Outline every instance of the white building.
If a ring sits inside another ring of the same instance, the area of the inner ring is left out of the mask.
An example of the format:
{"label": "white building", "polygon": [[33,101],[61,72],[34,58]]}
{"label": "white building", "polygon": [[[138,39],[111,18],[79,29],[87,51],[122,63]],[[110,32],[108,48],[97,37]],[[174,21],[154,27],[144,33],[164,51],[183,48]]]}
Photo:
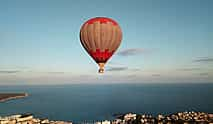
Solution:
{"label": "white building", "polygon": [[125,115],[124,118],[125,121],[131,120],[135,120],[136,118],[136,114],[129,113]]}
{"label": "white building", "polygon": [[20,115],[12,115],[10,116],[4,117],[0,117],[0,120],[11,120],[16,119],[22,116]]}
{"label": "white building", "polygon": [[125,121],[120,119],[116,119],[112,121],[112,124],[124,124],[125,122]]}
{"label": "white building", "polygon": [[110,121],[106,120],[104,122],[103,120],[101,124],[110,124]]}

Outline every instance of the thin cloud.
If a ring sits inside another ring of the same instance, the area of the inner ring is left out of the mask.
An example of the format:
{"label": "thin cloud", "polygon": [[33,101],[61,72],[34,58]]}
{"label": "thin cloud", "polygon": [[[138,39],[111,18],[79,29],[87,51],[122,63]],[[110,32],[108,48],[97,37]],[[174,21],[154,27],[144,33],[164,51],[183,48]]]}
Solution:
{"label": "thin cloud", "polygon": [[142,69],[136,68],[129,68],[125,66],[119,66],[121,67],[117,66],[111,66],[109,67],[105,70],[110,71],[127,71],[136,72],[141,70]]}
{"label": "thin cloud", "polygon": [[127,79],[132,78],[136,78],[138,76],[136,75],[129,75],[125,77],[129,78]]}
{"label": "thin cloud", "polygon": [[53,74],[64,74],[66,72],[48,72],[46,73]]}
{"label": "thin cloud", "polygon": [[213,58],[207,57],[201,57],[203,58],[199,58],[195,60],[192,61],[195,62],[201,62],[205,63],[209,62],[213,62]]}
{"label": "thin cloud", "polygon": [[141,71],[141,69],[135,68],[131,69],[128,70],[135,71]]}
{"label": "thin cloud", "polygon": [[162,75],[158,74],[152,74],[153,77],[160,77]]}
{"label": "thin cloud", "polygon": [[202,69],[199,68],[179,68],[181,69],[177,69],[177,71],[197,71]]}
{"label": "thin cloud", "polygon": [[0,74],[7,74],[18,73],[21,72],[16,70],[12,71],[8,71],[2,70],[1,72],[0,70]]}
{"label": "thin cloud", "polygon": [[210,74],[208,73],[200,73],[201,76],[208,76]]}
{"label": "thin cloud", "polygon": [[147,50],[140,48],[130,48],[132,49],[127,49],[121,50],[121,51],[117,53],[117,55],[124,56],[130,56],[137,55],[147,52]]}
{"label": "thin cloud", "polygon": [[128,70],[128,67],[111,67],[106,70],[108,71],[123,71]]}

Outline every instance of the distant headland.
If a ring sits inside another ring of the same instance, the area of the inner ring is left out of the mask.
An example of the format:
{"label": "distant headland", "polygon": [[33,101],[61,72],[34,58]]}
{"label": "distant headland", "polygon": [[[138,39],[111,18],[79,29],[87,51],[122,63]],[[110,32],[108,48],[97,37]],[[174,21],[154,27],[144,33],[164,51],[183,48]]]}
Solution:
{"label": "distant headland", "polygon": [[0,93],[0,102],[4,102],[9,100],[21,98],[27,97],[29,95],[26,93]]}

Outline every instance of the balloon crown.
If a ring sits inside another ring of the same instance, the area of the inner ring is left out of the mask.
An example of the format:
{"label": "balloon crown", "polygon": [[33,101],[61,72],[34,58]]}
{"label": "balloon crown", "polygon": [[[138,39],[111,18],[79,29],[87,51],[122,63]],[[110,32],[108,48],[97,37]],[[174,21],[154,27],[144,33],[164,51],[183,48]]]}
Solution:
{"label": "balloon crown", "polygon": [[111,18],[101,17],[94,17],[96,18],[89,19],[89,20],[84,23],[87,24],[93,24],[95,22],[100,22],[101,24],[105,23],[110,22],[114,25],[118,25],[118,23],[112,19]]}

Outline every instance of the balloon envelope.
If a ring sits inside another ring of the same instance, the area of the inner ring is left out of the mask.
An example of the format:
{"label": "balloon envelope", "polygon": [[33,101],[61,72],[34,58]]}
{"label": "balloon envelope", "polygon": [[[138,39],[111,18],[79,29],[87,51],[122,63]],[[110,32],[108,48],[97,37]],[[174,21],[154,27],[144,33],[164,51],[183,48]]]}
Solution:
{"label": "balloon envelope", "polygon": [[99,72],[102,73],[103,73],[104,69],[104,65],[114,53],[116,51],[120,44],[122,39],[122,32],[120,27],[117,22],[109,18],[103,17],[95,17],[97,18],[93,18],[85,22],[82,26],[80,32],[80,39],[81,43],[90,56],[91,56],[100,67]]}

